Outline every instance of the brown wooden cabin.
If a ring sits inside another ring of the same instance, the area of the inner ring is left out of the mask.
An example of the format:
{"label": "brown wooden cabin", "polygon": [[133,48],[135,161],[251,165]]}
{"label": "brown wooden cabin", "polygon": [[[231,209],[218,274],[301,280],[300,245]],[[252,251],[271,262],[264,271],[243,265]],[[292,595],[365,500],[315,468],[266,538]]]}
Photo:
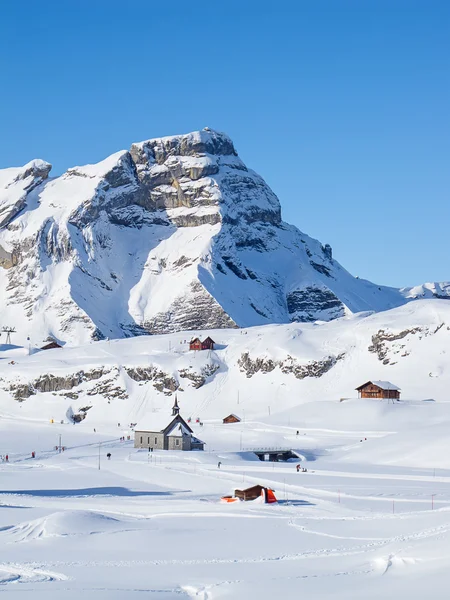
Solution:
{"label": "brown wooden cabin", "polygon": [[241,419],[237,416],[235,414],[231,414],[229,415],[223,419],[223,424],[236,423],[242,422],[241,421]]}
{"label": "brown wooden cabin", "polygon": [[201,344],[202,348],[202,350],[214,350],[214,347],[215,343],[213,339],[212,341],[212,338],[208,336]]}
{"label": "brown wooden cabin", "polygon": [[190,341],[189,348],[191,350],[202,350],[202,343],[199,338],[195,338]]}
{"label": "brown wooden cabin", "polygon": [[235,497],[245,501],[249,501],[254,500],[260,496],[261,496],[261,492],[264,488],[260,485],[255,485],[255,486],[248,488],[244,490],[240,490],[236,489],[234,493]]}
{"label": "brown wooden cabin", "polygon": [[214,347],[215,343],[213,339],[212,341],[212,338],[208,336],[203,342],[197,337],[192,339],[189,346],[190,350],[198,350],[196,351],[205,350],[214,350]]}
{"label": "brown wooden cabin", "polygon": [[42,350],[48,350],[58,348],[62,348],[62,346],[55,341],[52,341],[40,348]]}
{"label": "brown wooden cabin", "polygon": [[380,381],[369,381],[357,388],[359,398],[393,399],[400,400],[400,388],[388,381]]}

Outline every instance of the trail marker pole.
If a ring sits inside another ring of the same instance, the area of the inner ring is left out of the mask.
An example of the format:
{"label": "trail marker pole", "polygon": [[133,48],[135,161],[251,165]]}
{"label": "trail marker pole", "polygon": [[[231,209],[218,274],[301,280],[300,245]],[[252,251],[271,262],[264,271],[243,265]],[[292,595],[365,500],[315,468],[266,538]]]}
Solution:
{"label": "trail marker pole", "polygon": [[341,502],[340,491],[339,489],[338,491],[338,503],[340,503]]}
{"label": "trail marker pole", "polygon": [[437,494],[432,494],[431,496],[432,510],[434,510],[434,498],[436,495]]}
{"label": "trail marker pole", "polygon": [[101,468],[101,442],[99,442],[99,446],[98,461],[98,470],[102,469]]}
{"label": "trail marker pole", "polygon": [[395,514],[395,500],[393,500],[392,505],[392,513]]}

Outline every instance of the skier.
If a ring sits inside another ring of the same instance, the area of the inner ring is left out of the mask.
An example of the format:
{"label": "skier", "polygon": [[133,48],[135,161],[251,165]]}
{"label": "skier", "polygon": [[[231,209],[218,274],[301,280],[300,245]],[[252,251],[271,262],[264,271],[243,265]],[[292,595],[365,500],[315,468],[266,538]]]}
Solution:
{"label": "skier", "polygon": [[35,451],[32,451],[31,456],[33,460],[35,457]]}
{"label": "skier", "polygon": [[221,462],[219,460],[218,465],[219,470],[221,466]]}
{"label": "skier", "polygon": [[107,453],[107,459],[110,460],[111,458],[111,453]]}

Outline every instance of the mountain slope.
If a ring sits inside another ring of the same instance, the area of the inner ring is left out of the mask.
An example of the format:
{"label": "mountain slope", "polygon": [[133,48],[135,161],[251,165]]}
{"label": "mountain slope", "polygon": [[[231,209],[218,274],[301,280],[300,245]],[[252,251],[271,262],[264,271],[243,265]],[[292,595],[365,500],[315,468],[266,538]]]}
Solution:
{"label": "mountain slope", "polygon": [[[201,328],[243,327],[293,321],[327,320],[361,311],[390,309],[426,292],[420,289],[396,290],[354,278],[333,258],[331,249],[282,221],[279,201],[261,177],[244,166],[227,136],[208,129],[199,132],[141,142],[94,165],[75,167],[57,178],[47,178],[51,165],[37,160],[20,169],[0,171],[0,273],[0,306],[5,324],[20,326],[35,340],[51,334],[63,342],[78,343],[94,338],[129,336],[147,332],[158,333]],[[427,295],[447,296],[449,289],[443,286],[437,291],[428,286]]]}
{"label": "mountain slope", "polygon": [[[380,401],[340,404],[340,398],[357,398],[356,387],[369,380],[388,380],[402,389],[402,400],[417,401],[433,398],[438,406],[447,402],[450,373],[447,355],[450,338],[450,303],[443,300],[424,300],[372,315],[354,315],[319,324],[315,323],[272,325],[241,330],[217,330],[210,332],[216,343],[215,351],[189,351],[189,335],[185,332],[156,336],[143,336],[125,340],[101,341],[78,347],[28,353],[28,347],[0,347],[0,394],[0,414],[59,420],[90,406],[86,417],[91,425],[137,422],[153,410],[170,410],[176,393],[184,415],[209,419],[222,418],[231,412],[254,419],[266,418],[269,410],[272,418],[286,418],[294,408],[303,419],[315,419],[319,428],[331,425],[335,415],[317,407],[317,402],[331,402],[340,415],[346,414],[344,428],[350,428],[351,411],[360,418],[371,410],[367,403],[378,405]],[[195,331],[200,336],[206,335],[206,331]]]}

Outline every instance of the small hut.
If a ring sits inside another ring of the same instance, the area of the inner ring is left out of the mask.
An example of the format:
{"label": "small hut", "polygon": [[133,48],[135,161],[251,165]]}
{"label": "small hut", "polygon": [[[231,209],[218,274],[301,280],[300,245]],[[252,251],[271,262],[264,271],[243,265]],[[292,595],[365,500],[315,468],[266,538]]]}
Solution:
{"label": "small hut", "polygon": [[189,348],[191,350],[195,350],[197,351],[202,350],[202,343],[198,337],[194,338],[190,341]]}
{"label": "small hut", "polygon": [[39,348],[42,350],[47,350],[59,348],[62,348],[62,346],[55,341],[54,340]]}
{"label": "small hut", "polygon": [[372,381],[369,381],[355,389],[357,390],[360,398],[395,399],[400,400],[400,388],[388,381],[383,381],[376,380]]}
{"label": "small hut", "polygon": [[243,490],[236,489],[234,495],[238,498],[245,501],[249,501],[254,500],[260,496],[263,489],[265,489],[259,484]]}
{"label": "small hut", "polygon": [[231,414],[229,415],[223,419],[223,424],[237,423],[241,422],[241,420],[238,416],[234,414]]}
{"label": "small hut", "polygon": [[271,488],[267,488],[262,486],[258,484],[244,490],[235,489],[234,497],[244,501],[251,501],[261,497],[263,498],[264,503],[276,503],[277,501],[274,492]]}
{"label": "small hut", "polygon": [[209,337],[205,338],[201,344],[202,350],[214,350],[215,343],[213,339],[212,338],[208,336]]}

